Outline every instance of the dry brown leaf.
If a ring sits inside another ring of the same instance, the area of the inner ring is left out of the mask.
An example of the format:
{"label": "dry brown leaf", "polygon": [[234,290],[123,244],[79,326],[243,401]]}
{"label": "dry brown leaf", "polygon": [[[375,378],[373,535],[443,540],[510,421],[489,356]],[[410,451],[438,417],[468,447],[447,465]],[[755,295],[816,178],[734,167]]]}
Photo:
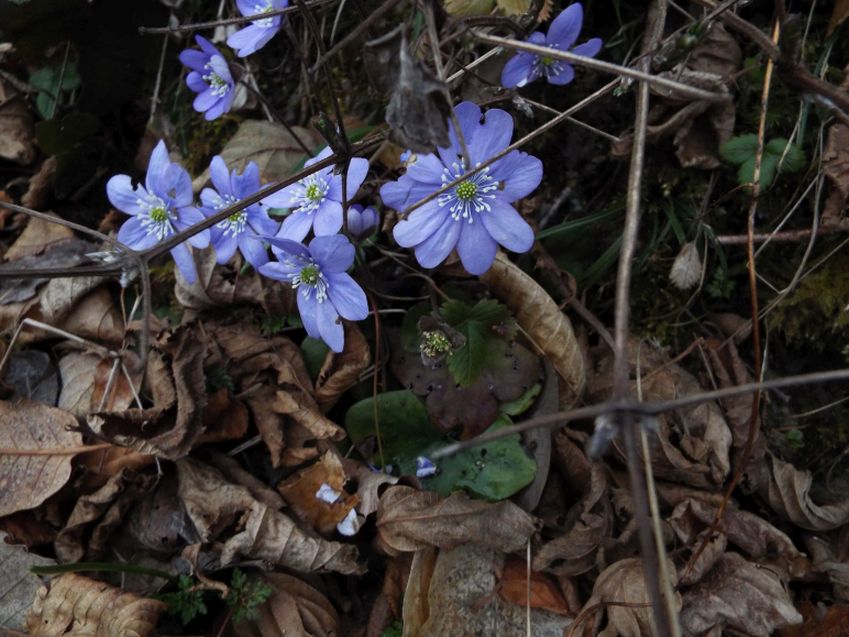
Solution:
{"label": "dry brown leaf", "polygon": [[269,487],[250,472],[246,471],[234,458],[218,452],[212,451],[209,455],[210,464],[220,471],[229,481],[247,488],[253,497],[276,510],[282,509],[285,505],[283,498],[274,490]]}
{"label": "dry brown leaf", "polygon": [[775,512],[802,528],[814,531],[825,531],[838,528],[849,522],[849,499],[843,498],[834,502],[821,505],[815,502],[810,493],[814,478],[810,472],[797,469],[791,464],[781,460],[768,453],[762,465],[762,475],[752,478],[761,497],[765,499]]}
{"label": "dry brown leaf", "polygon": [[51,358],[47,353],[40,350],[22,350],[12,352],[7,359],[3,373],[0,377],[4,386],[11,389],[11,393],[2,397],[14,401],[24,399],[55,406],[59,392],[59,375]]}
{"label": "dry brown leaf", "polygon": [[53,190],[54,178],[58,164],[57,156],[50,156],[42,164],[37,173],[30,178],[28,189],[21,199],[21,205],[30,209],[39,210],[44,208],[49,204],[53,194]]}
{"label": "dry brown leaf", "polygon": [[370,353],[368,343],[359,328],[354,323],[344,322],[345,340],[344,352],[337,354],[329,350],[315,382],[315,397],[319,407],[322,411],[326,412],[334,405],[341,395],[357,383],[360,375],[368,366],[370,362]]}
{"label": "dry brown leaf", "polygon": [[422,492],[407,486],[394,486],[386,490],[380,499],[377,522],[378,542],[383,551],[390,555],[417,550],[429,546],[448,548],[471,542],[477,542],[507,553],[520,550],[535,531],[534,518],[510,501],[492,503],[469,499],[464,493],[456,492],[444,499],[434,492]]}
{"label": "dry brown leaf", "polygon": [[[630,558],[616,562],[605,569],[595,580],[592,594],[584,606],[584,610],[588,610],[599,604],[606,606],[607,626],[599,633],[599,637],[640,637],[653,634],[651,627],[651,608],[647,604],[649,598],[643,572],[643,564],[641,558]],[[681,608],[681,596],[676,592],[672,604],[676,610]],[[670,564],[670,573],[674,575],[675,571]],[[608,603],[617,601],[617,605]],[[618,605],[624,603],[630,606]],[[670,584],[675,585],[674,579]]]}
{"label": "dry brown leaf", "polygon": [[831,18],[828,25],[826,33],[826,37],[830,36],[834,30],[844,22],[849,15],[849,0],[835,0]]}
{"label": "dry brown leaf", "polygon": [[188,542],[200,542],[200,539],[190,523],[177,496],[177,479],[173,473],[167,473],[161,479],[153,492],[149,493],[127,516],[126,522],[116,535],[112,543],[116,550],[128,560],[133,562],[149,559],[169,559]]}
{"label": "dry brown leaf", "polygon": [[[67,410],[77,416],[84,416],[98,409],[112,372],[113,364],[112,360],[102,357],[98,354],[82,352],[71,352],[59,359],[59,370],[62,381],[62,387],[58,400],[57,406]],[[133,401],[133,392],[125,375],[116,369],[109,396],[103,407],[107,411],[120,411],[128,408]]]}
{"label": "dry brown leaf", "polygon": [[24,97],[18,94],[11,85],[4,80],[0,80],[0,158],[6,159],[25,166],[36,158],[36,151],[34,143],[34,125],[33,120]]}
{"label": "dry brown leaf", "polygon": [[88,470],[82,485],[88,488],[98,488],[107,482],[109,478],[117,474],[123,469],[139,470],[155,462],[155,457],[149,454],[145,454],[123,447],[113,446],[108,448],[91,451],[81,455],[78,460],[77,465],[83,467]]}
{"label": "dry brown leaf", "polygon": [[105,555],[111,533],[124,523],[124,517],[135,504],[150,489],[156,477],[140,475],[130,470],[125,469],[111,477],[105,485],[93,493],[81,496],[77,501],[65,527],[61,530],[54,543],[54,548],[58,559],[62,562],[96,561]]}
{"label": "dry brown leaf", "polygon": [[56,561],[28,552],[24,546],[13,545],[6,542],[7,538],[5,532],[0,531],[0,573],[2,573],[2,593],[0,593],[0,626],[9,629],[18,630],[22,629],[25,615],[29,608],[36,593],[41,586],[40,578],[28,570],[33,566],[55,565]]}
{"label": "dry brown leaf", "polygon": [[556,581],[551,576],[535,571],[530,571],[530,603],[528,599],[528,566],[526,561],[509,555],[505,561],[499,584],[499,593],[506,601],[518,606],[544,609],[565,616],[571,615],[569,607]]}
{"label": "dry brown leaf", "polygon": [[204,433],[197,439],[197,444],[206,444],[231,440],[238,440],[245,436],[249,425],[248,411],[243,402],[235,398],[228,389],[224,388],[208,395],[208,401],[203,412],[203,427]]}
{"label": "dry brown leaf", "polygon": [[67,573],[53,579],[39,590],[26,621],[26,627],[30,635],[38,637],[49,637],[69,635],[76,637],[146,637],[153,634],[160,614],[167,608],[164,602],[139,596],[77,574]]}
{"label": "dry brown leaf", "polygon": [[387,561],[381,590],[370,611],[366,630],[365,637],[382,637],[386,628],[395,620],[402,618],[402,608],[405,590],[412,564],[413,554],[404,554]]}
{"label": "dry brown leaf", "polygon": [[381,471],[375,471],[364,464],[358,464],[356,469],[355,476],[357,483],[357,496],[359,500],[359,504],[357,508],[358,513],[366,517],[378,510],[379,504],[379,499],[382,493],[390,486],[398,483],[399,478],[385,473]]}
{"label": "dry brown leaf", "polygon": [[[16,270],[34,268],[70,267],[89,260],[85,255],[97,249],[97,245],[80,239],[72,238],[53,243],[43,254],[32,256],[25,256],[10,263],[0,265],[0,269],[8,268]],[[37,302],[34,301],[28,304],[21,303],[33,299],[37,294],[40,287],[48,283],[48,279],[40,278],[19,278],[0,281],[0,316],[4,322],[6,317],[22,315]],[[6,305],[13,305],[13,308],[1,308]]]}
{"label": "dry brown leaf", "polygon": [[[334,534],[337,526],[359,502],[357,496],[349,494],[344,490],[344,485],[349,481],[337,452],[328,451],[317,461],[276,486],[298,518],[306,522],[321,534],[326,536]],[[337,501],[331,503],[318,498],[316,494],[324,484],[340,495]]]}
{"label": "dry brown leaf", "polygon": [[193,523],[202,541],[206,542],[217,538],[220,532],[238,520],[238,531],[224,543],[221,554],[221,564],[229,564],[239,555],[254,559],[260,559],[301,572],[332,571],[348,574],[361,573],[363,569],[356,561],[357,553],[356,547],[309,536],[283,514],[254,499],[246,488],[227,482],[219,471],[194,460],[185,458],[177,462],[179,481],[178,493],[187,514]]}
{"label": "dry brown leaf", "polygon": [[[701,488],[711,488],[722,484],[730,470],[729,452],[732,441],[731,432],[716,403],[703,403],[695,406],[659,415],[657,433],[648,433],[648,439],[654,472],[657,478]],[[642,401],[664,401],[702,392],[698,381],[678,365],[670,362],[663,352],[632,340],[629,347],[629,360],[633,375],[641,378],[639,387]],[[595,372],[588,387],[589,398],[596,403],[605,400],[611,396],[613,357],[608,347],[599,347],[591,352]],[[620,444],[613,444],[617,454],[624,459],[625,455]],[[637,387],[634,382],[632,390],[636,392]],[[640,369],[636,370],[638,360]]]}
{"label": "dry brown leaf", "polygon": [[145,409],[129,409],[122,412],[103,412],[90,415],[87,419],[90,428],[107,440],[142,453],[155,455],[173,460],[186,456],[204,432],[203,411],[208,397],[205,385],[204,366],[207,342],[203,333],[196,324],[189,323],[178,328],[171,334],[163,337],[157,345],[158,354],[152,353],[148,361],[147,381],[154,399],[154,407]]}
{"label": "dry brown leaf", "polygon": [[[220,152],[220,156],[231,170],[243,171],[247,163],[252,161],[258,164],[262,181],[272,181],[282,179],[289,175],[298,163],[306,158],[304,152],[288,131],[282,125],[261,120],[245,120]],[[293,131],[311,148],[319,143],[315,134],[310,130],[296,126]],[[209,179],[208,169],[193,181],[193,189],[198,192]]]}
{"label": "dry brown leaf", "polygon": [[[66,411],[38,403],[24,402],[14,403],[0,400],[0,448],[4,450],[0,454],[0,517],[18,511],[35,508],[64,485],[71,476],[72,450],[82,444],[81,434],[69,430],[77,426],[77,420]],[[27,451],[39,453],[27,455]],[[52,454],[46,450],[56,450]]]}
{"label": "dry brown leaf", "polygon": [[245,637],[336,637],[339,633],[339,618],[333,606],[323,594],[300,579],[281,573],[267,573],[263,577],[273,591],[267,601],[258,608],[258,618],[230,627],[228,634],[234,636]]}
{"label": "dry brown leaf", "polygon": [[776,632],[777,637],[846,637],[846,630],[849,625],[849,605],[843,604],[832,605],[826,608],[822,606],[815,606],[810,602],[803,602],[797,606],[804,619],[804,623],[780,629]]}
{"label": "dry brown leaf", "polygon": [[[525,635],[527,608],[505,600],[498,594],[499,576],[503,571],[504,556],[488,548],[473,543],[448,550],[441,550],[432,566],[425,563],[423,568],[417,569],[415,559],[404,601],[404,635],[412,637],[483,635],[497,637]],[[532,608],[530,613],[531,633],[534,637],[563,637],[566,628],[573,622],[570,618],[539,608]],[[423,593],[427,600],[413,609],[409,599],[422,600]]]}
{"label": "dry brown leaf", "polygon": [[563,409],[574,406],[582,395],[586,381],[584,359],[570,321],[548,294],[536,281],[511,262],[500,252],[490,268],[481,278],[497,297],[511,309],[518,323],[551,362],[561,379],[560,394],[560,404]]}
{"label": "dry brown leaf", "polygon": [[687,636],[700,636],[712,631],[722,631],[722,634],[769,635],[778,628],[801,622],[803,618],[793,606],[785,586],[780,577],[771,568],[762,568],[733,552],[725,554],[700,582],[685,592],[680,617],[683,630]]}
{"label": "dry brown leaf", "polygon": [[[849,196],[849,143],[849,126],[841,122],[836,122],[829,127],[825,148],[822,155],[822,170],[831,183],[831,190],[826,200],[822,217],[823,226],[835,227],[847,224],[844,206]],[[849,13],[849,0],[836,0],[832,23],[839,14],[841,22]],[[844,91],[849,89],[849,65],[843,69],[844,77],[841,87]],[[834,27],[830,24],[829,31]]]}
{"label": "dry brown leaf", "polygon": [[18,237],[5,253],[5,261],[14,261],[29,256],[41,255],[57,245],[75,237],[74,231],[69,228],[58,223],[52,223],[43,219],[29,218],[26,226]]}

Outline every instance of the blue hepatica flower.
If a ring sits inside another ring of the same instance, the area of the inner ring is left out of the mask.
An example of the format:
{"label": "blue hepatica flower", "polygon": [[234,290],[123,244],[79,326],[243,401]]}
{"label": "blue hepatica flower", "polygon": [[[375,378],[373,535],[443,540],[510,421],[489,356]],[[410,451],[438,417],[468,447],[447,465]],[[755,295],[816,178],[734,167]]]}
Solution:
{"label": "blue hepatica flower", "polygon": [[[160,140],[152,152],[144,185],[139,184],[134,189],[129,175],[115,175],[107,183],[107,196],[112,205],[119,210],[131,216],[118,231],[117,240],[134,250],[143,251],[157,244],[169,236],[205,219],[200,211],[192,206],[193,196],[190,176],[187,171],[178,164],[171,162],[164,142]],[[170,251],[186,282],[193,283],[197,278],[196,268],[188,246],[183,242]],[[209,243],[209,231],[205,230],[186,240],[193,246],[204,249]]]}
{"label": "blue hepatica flower", "polygon": [[[227,39],[227,45],[236,50],[239,57],[245,57],[255,52],[264,46],[281,28],[283,16],[278,15],[271,17],[254,20],[251,24],[230,35]],[[289,0],[235,0],[241,15],[246,16],[267,13],[285,8],[289,5]]]}
{"label": "blue hepatica flower", "polygon": [[[519,52],[508,61],[502,72],[501,84],[508,89],[522,87],[542,77],[546,78],[549,83],[557,85],[566,85],[574,79],[574,68],[564,61],[525,52]],[[602,42],[598,37],[573,47],[581,30],[583,19],[583,12],[581,4],[575,3],[566,8],[552,22],[546,35],[540,32],[533,32],[525,42],[593,58],[601,50]]]}
{"label": "blue hepatica flower", "polygon": [[428,458],[423,456],[416,457],[416,476],[421,479],[434,476],[438,470],[437,466]]}
{"label": "blue hepatica flower", "polygon": [[179,55],[180,61],[191,70],[186,77],[186,83],[190,89],[198,94],[194,100],[193,107],[197,112],[204,113],[205,120],[213,120],[229,110],[233,102],[235,91],[235,84],[227,62],[214,45],[200,35],[196,35],[195,39],[202,50],[190,49],[182,51]]}
{"label": "blue hepatica flower", "polygon": [[[316,236],[332,235],[338,233],[343,225],[342,186],[342,174],[334,174],[334,166],[328,166],[273,194],[264,200],[265,205],[276,208],[296,208],[293,212],[284,219],[280,234],[281,237],[301,242],[312,228]],[[363,158],[351,158],[348,170],[346,195],[349,200],[353,198],[365,178],[369,168],[368,161]],[[327,146],[318,156],[306,161],[305,168],[332,155],[332,150]]]}
{"label": "blue hepatica flower", "polygon": [[370,206],[365,208],[357,203],[348,208],[348,231],[352,236],[359,237],[370,233],[377,225],[379,220],[379,216],[376,210]]}
{"label": "blue hepatica flower", "polygon": [[[211,242],[216,252],[218,264],[223,264],[230,260],[238,249],[244,257],[254,268],[258,268],[268,262],[267,250],[261,242],[254,240],[257,235],[274,235],[280,227],[278,223],[270,218],[261,203],[257,203],[231,215],[210,229]],[[259,168],[251,161],[240,176],[235,170],[229,173],[225,163],[220,156],[214,156],[210,166],[210,175],[214,188],[204,188],[200,196],[202,204],[201,210],[206,216],[210,216],[257,192],[260,188]]]}
{"label": "blue hepatica flower", "polygon": [[353,264],[355,249],[345,236],[337,234],[330,236],[320,236],[313,239],[307,247],[300,243],[284,238],[264,237],[270,242],[279,262],[270,262],[259,269],[260,273],[268,277],[288,282],[297,290],[297,302],[300,315],[307,333],[314,338],[320,338],[336,353],[342,352],[344,345],[344,331],[339,317],[354,321],[365,319],[369,313],[365,293],[346,271]]}
{"label": "blue hepatica flower", "polygon": [[[526,252],[533,246],[534,232],[511,204],[532,192],[542,180],[542,164],[539,159],[519,151],[513,151],[412,212],[395,226],[393,234],[399,245],[414,249],[419,263],[426,268],[437,267],[456,247],[465,270],[478,276],[488,270],[494,260],[498,244],[514,252]],[[418,155],[398,181],[385,184],[379,192],[386,206],[402,211],[468,171],[453,125],[449,123],[450,148],[437,148],[438,154]],[[513,118],[506,112],[497,108],[488,110],[482,123],[480,107],[470,102],[463,102],[454,109],[473,165],[478,166],[509,146],[513,130]]]}

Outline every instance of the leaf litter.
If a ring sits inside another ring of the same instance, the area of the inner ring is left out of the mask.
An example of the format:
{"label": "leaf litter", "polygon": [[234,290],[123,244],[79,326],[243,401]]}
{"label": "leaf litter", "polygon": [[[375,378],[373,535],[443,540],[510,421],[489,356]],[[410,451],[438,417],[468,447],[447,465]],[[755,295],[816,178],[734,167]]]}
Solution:
{"label": "leaf litter", "polygon": [[[592,422],[564,419],[554,428],[515,433],[434,461],[430,456],[448,445],[566,409],[603,402],[612,396],[614,354],[598,334],[612,324],[612,265],[622,227],[592,217],[617,218],[624,186],[616,159],[632,152],[627,82],[579,116],[590,122],[524,143],[512,173],[499,177],[492,199],[518,216],[476,238],[521,254],[518,228],[529,223],[555,277],[576,282],[563,305],[527,258],[493,249],[490,269],[472,279],[450,250],[430,264],[438,238],[468,258],[468,240],[450,236],[412,237],[416,255],[401,252],[410,223],[425,216],[381,205],[378,193],[392,183],[407,206],[432,193],[413,178],[429,170],[433,146],[454,147],[458,167],[489,143],[500,148],[602,85],[593,72],[576,64],[569,89],[524,87],[510,93],[494,86],[505,60],[473,44],[477,23],[511,36],[566,9],[553,2],[431,2],[416,19],[400,4],[373,18],[341,12],[333,28],[340,49],[315,76],[302,61],[315,44],[310,19],[290,11],[291,43],[271,32],[248,66],[228,53],[220,59],[252,94],[219,118],[201,123],[179,90],[179,66],[165,62],[146,131],[132,123],[154,92],[154,75],[120,112],[88,101],[99,71],[83,41],[48,28],[39,42],[29,40],[30,16],[3,7],[0,25],[0,199],[54,212],[57,223],[4,211],[0,221],[0,270],[89,269],[110,245],[59,223],[63,220],[114,233],[126,219],[107,204],[106,179],[132,172],[131,189],[159,138],[168,142],[170,162],[191,164],[194,193],[221,177],[205,167],[218,154],[231,171],[256,170],[263,184],[286,178],[317,158],[327,138],[336,152],[385,133],[346,203],[377,207],[378,227],[360,234],[343,219],[356,287],[367,297],[368,319],[312,324],[300,306],[323,274],[302,267],[295,278],[271,279],[240,256],[219,263],[220,237],[247,222],[236,213],[212,226],[212,247],[192,250],[197,281],[162,259],[151,261],[152,290],[100,276],[17,276],[0,281],[0,327],[5,333],[0,391],[0,558],[7,576],[0,588],[0,624],[37,635],[214,634],[287,635],[522,635],[529,616],[533,634],[649,635],[652,621],[622,440],[600,459],[587,454]],[[752,96],[761,90],[758,52],[728,18],[670,19],[652,73],[677,83],[717,93],[722,100],[690,99],[655,84],[648,134],[653,181],[645,183],[647,216],[636,260],[628,359],[632,392],[646,402],[667,401],[751,382],[755,377],[743,286],[747,284],[731,239],[744,230],[734,215],[761,151],[763,193],[758,226],[783,226],[775,211],[800,192],[808,161],[827,186],[820,222],[789,221],[802,238],[845,232],[846,122],[822,118],[830,104],[812,87],[799,129],[787,124],[802,101],[784,86],[774,93],[765,148],[759,151]],[[807,418],[835,392],[768,394],[751,454],[741,457],[752,421],[750,396],[735,396],[662,413],[645,432],[677,617],[684,635],[832,634],[844,621],[849,589],[847,451],[839,406],[824,438]],[[477,223],[498,162],[429,204]],[[622,61],[636,40],[587,4],[584,28],[605,38],[604,59]],[[286,190],[285,207],[257,204],[276,223],[329,194],[307,177]],[[772,376],[821,364],[779,334],[770,333]],[[765,298],[786,283],[791,252],[773,249],[758,260]],[[669,285],[669,268],[684,249],[700,272],[682,291]],[[538,155],[547,172],[538,189],[506,199],[516,189]],[[811,26],[818,32],[845,30],[845,2]],[[451,108],[464,100],[492,103],[480,122]],[[735,468],[745,461],[744,480],[725,503],[722,494]],[[341,328],[345,347],[335,352],[318,337]],[[334,183],[361,164],[340,162],[325,177]],[[820,266],[838,243],[810,243]],[[138,203],[155,220],[156,202],[112,202],[124,213]],[[847,334],[837,320],[828,335],[839,351]],[[152,328],[149,352],[137,352],[144,321]],[[492,124],[498,111],[512,121],[506,134]],[[634,7],[621,8],[632,25],[645,19]],[[91,16],[104,32],[114,31],[105,13]],[[791,21],[782,37],[789,51],[796,41]],[[35,565],[53,568],[43,577],[27,571]],[[454,156],[435,159],[450,173]],[[167,2],[181,22],[193,17]],[[146,292],[154,314],[141,307]]]}

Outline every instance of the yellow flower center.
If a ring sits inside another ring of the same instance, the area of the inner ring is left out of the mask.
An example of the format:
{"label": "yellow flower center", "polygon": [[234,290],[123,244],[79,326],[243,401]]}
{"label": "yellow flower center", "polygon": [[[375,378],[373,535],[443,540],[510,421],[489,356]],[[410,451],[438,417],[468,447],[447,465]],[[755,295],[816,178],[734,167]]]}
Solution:
{"label": "yellow flower center", "polygon": [[464,201],[470,201],[476,194],[478,189],[478,185],[469,180],[467,180],[462,182],[457,186],[455,191],[458,198]]}
{"label": "yellow flower center", "polygon": [[163,223],[168,220],[168,214],[166,209],[162,207],[155,207],[150,210],[149,217],[152,222],[159,223]]}

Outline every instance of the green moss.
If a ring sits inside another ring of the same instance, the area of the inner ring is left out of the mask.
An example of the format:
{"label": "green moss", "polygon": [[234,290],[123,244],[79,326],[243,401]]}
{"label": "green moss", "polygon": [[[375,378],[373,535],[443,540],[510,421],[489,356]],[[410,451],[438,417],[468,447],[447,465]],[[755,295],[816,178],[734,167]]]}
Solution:
{"label": "green moss", "polygon": [[849,313],[843,311],[849,301],[849,278],[846,274],[849,263],[849,256],[841,253],[832,258],[821,268],[801,281],[795,290],[777,306],[768,318],[768,323],[771,328],[780,332],[789,343],[804,345],[820,351],[826,348],[842,348],[849,337]]}

